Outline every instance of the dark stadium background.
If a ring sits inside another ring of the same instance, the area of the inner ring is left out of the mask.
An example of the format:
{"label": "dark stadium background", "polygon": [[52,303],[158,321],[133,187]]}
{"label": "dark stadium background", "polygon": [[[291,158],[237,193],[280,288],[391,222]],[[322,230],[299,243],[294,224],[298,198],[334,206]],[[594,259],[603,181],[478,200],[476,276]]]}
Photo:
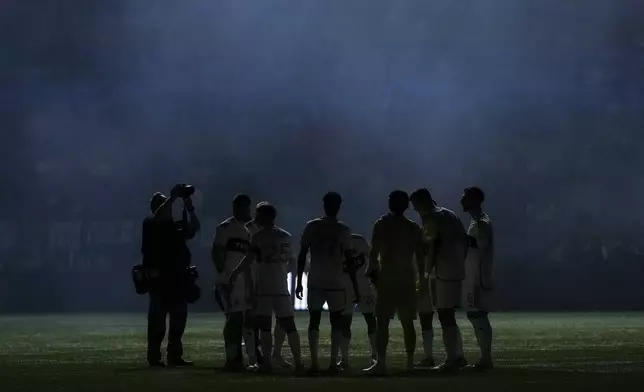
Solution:
{"label": "dark stadium background", "polygon": [[487,208],[496,226],[498,305],[506,310],[644,310],[644,154],[644,5],[637,1],[573,1],[533,0],[398,2],[381,0],[340,2],[259,1],[29,1],[9,0],[0,4],[0,99],[0,165],[0,312],[132,311],[145,309],[146,299],[135,296],[128,272],[139,260],[139,230],[152,191],[168,191],[178,180],[195,184],[201,193],[198,211],[205,225],[199,239],[192,242],[194,262],[200,267],[204,298],[195,307],[206,312],[217,309],[208,292],[212,281],[209,248],[214,224],[227,216],[233,194],[247,191],[255,201],[266,199],[278,205],[280,224],[296,237],[306,221],[320,213],[321,195],[332,188],[345,196],[343,220],[369,237],[372,222],[386,209],[386,194],[395,188],[429,187],[443,205],[456,210],[462,187],[477,183],[488,193]]}

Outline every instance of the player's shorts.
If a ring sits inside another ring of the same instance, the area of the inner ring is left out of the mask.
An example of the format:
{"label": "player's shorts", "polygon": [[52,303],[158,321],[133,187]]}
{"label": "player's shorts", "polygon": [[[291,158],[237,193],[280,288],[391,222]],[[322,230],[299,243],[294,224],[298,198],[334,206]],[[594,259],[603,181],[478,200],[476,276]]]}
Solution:
{"label": "player's shorts", "polygon": [[294,311],[290,295],[257,295],[256,300],[256,305],[252,315],[263,317],[270,317],[274,314],[276,318],[281,318],[294,317]]}
{"label": "player's shorts", "polygon": [[430,296],[432,300],[433,308],[438,310],[451,309],[456,309],[462,307],[462,288],[463,286],[462,281],[448,281],[437,279],[432,279],[430,282]]}
{"label": "player's shorts", "polygon": [[377,318],[386,318],[393,319],[397,313],[399,319],[404,320],[415,320],[417,317],[417,295],[414,283],[409,285],[394,287],[385,287],[379,286],[377,290],[377,296],[375,306],[375,314]]}
{"label": "player's shorts", "polygon": [[[373,314],[375,311],[376,296],[375,293],[370,293],[366,295],[361,295],[360,302],[356,305],[349,303],[343,312],[344,315],[352,314],[356,311],[362,314]],[[352,298],[349,296],[353,294],[353,289],[347,293],[347,298]]]}
{"label": "player's shorts", "polygon": [[215,287],[215,298],[222,311],[227,314],[229,313],[242,312],[249,310],[249,306],[245,284],[244,280],[239,280],[233,285],[227,287],[223,285],[219,285]]}
{"label": "player's shorts", "polygon": [[352,307],[352,302],[348,300],[348,297],[344,289],[321,289],[309,288],[307,300],[308,309],[314,311],[322,311],[325,303],[327,304],[330,312],[345,312],[348,307]]}
{"label": "player's shorts", "polygon": [[479,311],[488,312],[491,310],[494,290],[487,290],[480,287],[480,285],[469,284],[464,284],[462,296],[463,300],[463,306],[466,311]]}

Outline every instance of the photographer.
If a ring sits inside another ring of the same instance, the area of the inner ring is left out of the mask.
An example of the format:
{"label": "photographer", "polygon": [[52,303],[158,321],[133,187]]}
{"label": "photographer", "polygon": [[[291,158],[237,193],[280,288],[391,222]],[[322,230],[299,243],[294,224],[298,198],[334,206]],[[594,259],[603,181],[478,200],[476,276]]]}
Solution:
{"label": "photographer", "polygon": [[[190,198],[194,192],[194,187],[179,183],[172,190],[169,198],[160,193],[155,193],[150,200],[152,215],[144,220],[142,234],[143,267],[149,282],[150,301],[148,315],[148,338],[147,359],[150,367],[164,367],[161,357],[161,346],[166,330],[166,318],[169,314],[169,327],[167,351],[167,366],[189,366],[193,363],[183,360],[182,337],[185,329],[187,318],[187,306],[188,282],[187,271],[191,261],[191,253],[185,241],[193,238],[201,227]],[[172,216],[172,205],[180,198],[183,202],[183,212],[181,220],[175,222]]]}

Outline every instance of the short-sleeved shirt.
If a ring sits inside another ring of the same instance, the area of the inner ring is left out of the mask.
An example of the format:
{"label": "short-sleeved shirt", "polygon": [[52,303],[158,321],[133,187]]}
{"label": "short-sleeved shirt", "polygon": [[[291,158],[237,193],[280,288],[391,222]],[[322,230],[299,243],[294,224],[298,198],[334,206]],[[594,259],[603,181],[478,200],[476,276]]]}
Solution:
{"label": "short-sleeved shirt", "polygon": [[231,273],[239,264],[248,251],[250,242],[250,234],[244,225],[246,223],[232,217],[225,220],[217,226],[215,235],[213,241],[213,247],[222,247],[225,251],[224,255],[225,265],[224,272],[216,274],[216,281],[219,285],[228,283]]}
{"label": "short-sleeved shirt", "polygon": [[292,242],[290,233],[276,226],[261,229],[252,236],[251,245],[251,251],[256,253],[255,266],[257,279],[255,283],[256,293],[259,296],[274,295],[289,295],[288,280],[289,266],[295,257],[292,249],[291,242]]}
{"label": "short-sleeved shirt", "polygon": [[427,214],[422,217],[424,241],[433,243],[434,248],[430,248],[430,252],[434,252],[434,270],[430,273],[439,280],[452,281],[463,280],[465,273],[464,266],[468,243],[467,242],[466,233],[462,223],[456,214],[450,210],[442,207],[438,206]]}
{"label": "short-sleeved shirt", "polygon": [[[417,269],[414,264],[416,251],[423,246],[423,240],[422,231],[416,223],[402,215],[386,214],[376,221],[373,228],[373,237],[371,246],[379,250],[379,271],[378,275],[379,287],[397,287],[409,285],[415,287],[417,276]],[[374,268],[378,260],[370,260],[370,271]]]}
{"label": "short-sleeved shirt", "polygon": [[469,249],[467,254],[465,267],[466,269],[466,281],[472,284],[477,285],[484,289],[492,289],[494,286],[494,278],[493,274],[494,262],[494,241],[493,230],[491,220],[487,214],[483,213],[478,219],[472,219],[469,226],[468,233],[470,240]]}
{"label": "short-sleeved shirt", "polygon": [[344,252],[350,250],[350,239],[351,231],[348,226],[334,218],[328,217],[313,219],[307,223],[303,231],[301,239],[301,249],[310,249],[310,267],[308,277],[308,287],[312,289],[327,290],[344,290],[344,273],[345,269],[344,262]]}
{"label": "short-sleeved shirt", "polygon": [[[356,269],[356,278],[361,295],[367,295],[373,291],[373,288],[370,280],[367,276],[366,270],[369,263],[369,259],[371,248],[367,240],[363,236],[356,234],[351,234],[351,252]],[[347,273],[345,276],[345,285],[350,291],[353,290],[353,285]]]}

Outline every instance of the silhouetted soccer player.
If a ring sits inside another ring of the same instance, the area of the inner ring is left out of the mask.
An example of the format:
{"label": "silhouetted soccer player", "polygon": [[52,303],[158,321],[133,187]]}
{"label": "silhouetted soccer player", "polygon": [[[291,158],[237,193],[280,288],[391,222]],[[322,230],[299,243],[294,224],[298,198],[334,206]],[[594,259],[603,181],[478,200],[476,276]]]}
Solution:
{"label": "silhouetted soccer player", "polygon": [[[467,251],[467,243],[465,230],[459,218],[451,210],[438,206],[427,189],[418,189],[411,194],[411,201],[415,209],[421,215],[425,242],[428,252],[426,269],[432,278],[430,283],[434,286],[430,289],[443,331],[443,340],[447,357],[445,361],[434,369],[441,371],[456,370],[466,365],[463,350],[461,333],[455,318],[455,309],[461,306],[462,283],[465,275],[465,258]],[[426,313],[421,316],[421,326],[425,332],[431,329],[433,313]],[[423,338],[434,336],[424,332]],[[421,293],[425,294],[426,290],[422,288]]]}
{"label": "silhouetted soccer player", "polygon": [[351,229],[337,218],[343,200],[337,192],[329,192],[324,196],[323,201],[325,216],[307,222],[301,237],[300,248],[297,265],[298,271],[296,293],[297,299],[302,299],[303,292],[302,279],[306,263],[307,254],[311,251],[310,264],[310,270],[308,276],[308,296],[307,300],[310,317],[308,333],[311,356],[311,372],[319,371],[318,351],[319,329],[323,307],[326,302],[330,311],[331,331],[331,356],[328,370],[334,371],[338,370],[337,354],[343,339],[343,332],[351,326],[346,324],[347,318],[342,316],[347,306],[353,306],[352,302],[353,298],[347,298],[344,283],[345,273],[349,275],[358,297],[360,295],[355,276],[355,266],[352,259],[351,244]]}
{"label": "silhouetted soccer player", "polygon": [[[296,371],[302,371],[300,339],[294,320],[294,312],[288,285],[288,275],[290,267],[294,260],[291,244],[291,235],[274,224],[277,214],[276,209],[268,203],[262,203],[257,207],[255,220],[260,229],[253,234],[249,251],[232,273],[230,278],[233,282],[237,275],[248,272],[253,267],[253,280],[251,284],[254,287],[252,301],[255,305],[253,313],[254,319],[261,331],[262,348],[265,362],[260,365],[259,370],[270,371],[272,367],[272,339],[271,330],[273,313],[278,323],[286,333],[293,356]],[[250,368],[256,369],[257,365]]]}
{"label": "silhouetted soccer player", "polygon": [[[286,333],[280,323],[276,322],[274,327],[273,344],[271,364],[273,366],[284,368],[289,368],[293,365],[285,360],[282,355],[282,351],[283,345],[286,339]],[[246,228],[252,236],[261,229],[257,221],[257,209],[268,202],[263,201],[256,205],[255,214],[255,218],[246,224]],[[260,332],[258,328],[255,328],[256,348],[261,347],[260,336]],[[259,359],[258,364],[263,361],[260,349],[257,353]],[[289,270],[293,268],[291,265]],[[253,276],[257,276],[254,273]]]}
{"label": "silhouetted soccer player", "polygon": [[[389,195],[389,212],[376,221],[373,228],[369,263],[367,274],[375,284],[377,293],[375,313],[377,320],[376,340],[378,355],[378,361],[364,371],[377,375],[385,375],[387,368],[387,349],[389,338],[389,322],[397,313],[402,326],[407,357],[406,366],[407,370],[412,370],[416,341],[414,322],[416,318],[416,286],[417,274],[424,275],[424,267],[425,253],[421,228],[404,215],[409,206],[409,197],[405,191],[396,190]],[[413,265],[415,256],[416,267]]]}
{"label": "silhouetted soccer player", "polygon": [[492,225],[490,217],[482,210],[482,204],[485,200],[485,193],[479,187],[468,187],[463,192],[461,203],[464,211],[470,214],[471,220],[467,234],[469,238],[469,248],[466,259],[465,266],[464,296],[466,301],[467,316],[472,324],[481,353],[481,358],[472,368],[476,370],[489,370],[493,368],[493,362],[491,353],[492,337],[492,328],[488,316],[491,304],[494,285],[493,269],[494,265],[494,238]]}
{"label": "silhouetted soccer player", "polygon": [[225,220],[217,226],[213,242],[211,255],[216,269],[216,298],[226,317],[226,323],[224,329],[224,335],[226,362],[225,369],[234,371],[243,369],[242,338],[245,342],[250,366],[256,366],[258,359],[256,349],[254,327],[250,321],[251,305],[248,298],[248,293],[251,288],[250,270],[245,276],[241,276],[230,282],[230,274],[248,252],[251,236],[246,226],[251,219],[250,207],[251,201],[247,195],[241,194],[235,197],[232,204],[233,216]]}
{"label": "silhouetted soccer player", "polygon": [[[376,297],[375,288],[369,279],[366,275],[366,271],[371,250],[370,243],[362,236],[355,233],[351,235],[351,247],[352,255],[356,268],[356,279],[358,283],[360,295],[360,300],[357,306],[347,306],[343,315],[346,319],[345,323],[348,328],[343,333],[343,339],[340,348],[342,359],[338,366],[343,370],[350,370],[349,353],[349,349],[352,336],[351,328],[355,307],[362,314],[367,325],[368,337],[371,349],[371,356],[372,364],[376,362],[377,358],[376,339],[376,328],[375,307]],[[345,275],[345,290],[347,298],[353,298],[357,296],[354,290],[353,283],[348,275]]]}
{"label": "silhouetted soccer player", "polygon": [[[152,215],[144,220],[142,231],[142,244],[143,266],[149,280],[150,288],[149,292],[150,300],[148,315],[147,344],[147,360],[151,367],[163,367],[161,346],[166,330],[166,318],[169,314],[169,324],[167,354],[167,366],[188,366],[193,363],[184,360],[182,340],[187,321],[186,280],[186,273],[191,261],[191,255],[186,243],[187,240],[192,239],[200,228],[200,224],[189,196],[185,191],[186,187],[178,184],[172,190],[169,198],[160,193],[155,193],[152,197],[150,203]],[[183,220],[174,221],[172,215],[172,204],[180,198],[184,201]]]}

